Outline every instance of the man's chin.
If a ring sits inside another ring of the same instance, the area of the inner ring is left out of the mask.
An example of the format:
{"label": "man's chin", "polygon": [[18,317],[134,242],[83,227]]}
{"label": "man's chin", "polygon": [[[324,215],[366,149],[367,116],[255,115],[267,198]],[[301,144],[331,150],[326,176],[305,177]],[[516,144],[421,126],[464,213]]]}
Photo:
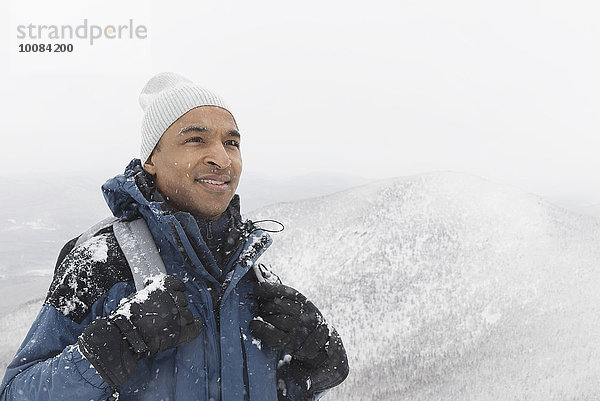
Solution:
{"label": "man's chin", "polygon": [[194,217],[209,221],[214,221],[219,219],[224,212],[223,210],[222,212],[214,213],[194,212],[191,213]]}
{"label": "man's chin", "polygon": [[227,204],[220,207],[209,208],[203,207],[193,207],[189,208],[188,212],[192,214],[194,217],[203,219],[204,220],[217,220],[226,210],[229,204],[227,201]]}
{"label": "man's chin", "polygon": [[225,211],[229,205],[231,199],[226,202],[222,200],[218,203],[222,205],[218,208],[215,204],[215,207],[207,208],[206,204],[211,201],[205,201],[201,204],[193,203],[195,204],[185,203],[178,203],[171,200],[169,203],[175,209],[179,211],[189,213],[195,217],[200,218],[206,220],[217,220]]}

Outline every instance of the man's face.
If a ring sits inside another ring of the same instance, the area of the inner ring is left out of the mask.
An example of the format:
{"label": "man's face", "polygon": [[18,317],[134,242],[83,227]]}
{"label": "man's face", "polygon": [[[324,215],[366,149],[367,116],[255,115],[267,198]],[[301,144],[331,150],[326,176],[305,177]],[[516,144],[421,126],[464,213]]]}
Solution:
{"label": "man's face", "polygon": [[173,123],[165,132],[144,166],[145,170],[154,175],[157,187],[177,209],[189,212],[196,216],[209,220],[216,220],[226,209],[235,193],[242,170],[242,160],[240,150],[240,136],[234,118],[227,110],[214,106],[202,106],[190,110]]}

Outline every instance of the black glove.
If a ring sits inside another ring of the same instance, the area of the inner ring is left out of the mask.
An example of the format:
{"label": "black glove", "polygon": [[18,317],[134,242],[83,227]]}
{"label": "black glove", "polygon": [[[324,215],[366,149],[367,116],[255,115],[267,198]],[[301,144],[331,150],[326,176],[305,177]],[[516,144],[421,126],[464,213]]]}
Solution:
{"label": "black glove", "polygon": [[287,374],[306,391],[311,394],[333,387],[341,383],[348,376],[349,370],[347,356],[341,339],[335,329],[332,329],[329,340],[324,349],[325,358],[316,358],[312,360],[302,361],[293,358],[287,367]]}
{"label": "black glove", "polygon": [[254,336],[274,348],[283,350],[299,360],[309,362],[313,365],[318,365],[326,358],[325,345],[329,338],[329,329],[322,315],[313,303],[306,299],[306,297],[294,289],[285,285],[266,282],[256,284],[254,293],[259,305],[259,317],[250,322],[250,328]]}
{"label": "black glove", "polygon": [[188,304],[185,294],[185,284],[173,276],[164,276],[122,301],[119,306],[109,317],[99,318],[90,323],[78,339],[79,349],[88,361],[92,364],[103,379],[113,388],[117,388],[137,372],[137,361],[142,358],[151,356],[192,340],[199,335],[204,326],[200,319],[195,319],[187,306]]}

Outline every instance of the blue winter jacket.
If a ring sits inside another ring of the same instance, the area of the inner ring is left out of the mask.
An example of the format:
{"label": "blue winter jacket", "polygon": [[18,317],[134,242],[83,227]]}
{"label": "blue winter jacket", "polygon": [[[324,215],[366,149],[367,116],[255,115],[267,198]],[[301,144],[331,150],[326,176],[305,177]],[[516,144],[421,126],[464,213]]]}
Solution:
{"label": "blue winter jacket", "polygon": [[[223,284],[207,271],[199,254],[210,252],[202,239],[194,218],[185,212],[166,212],[164,202],[148,201],[136,184],[135,175],[140,169],[139,160],[135,159],[129,164],[124,173],[106,182],[103,187],[105,198],[114,215],[122,219],[145,218],[168,272],[186,282],[186,293],[192,313],[203,320],[205,327],[198,338],[178,347],[139,361],[139,369],[136,375],[121,386],[119,400],[225,401],[246,400],[277,401],[277,387],[284,387],[289,400],[317,399],[318,395],[310,394],[285,374],[286,357],[253,337],[249,330],[249,323],[257,314],[258,308],[252,293],[256,274],[252,267],[271,242],[268,233],[254,227],[252,232],[246,232],[229,264],[229,273]],[[0,400],[107,400],[113,392],[83,356],[76,345],[78,337],[89,323],[97,317],[108,316],[118,305],[120,300],[136,290],[131,274],[110,226],[97,233],[90,239],[71,250],[57,267],[46,301],[12,362],[8,367],[1,388]],[[211,291],[217,291],[217,296],[211,296]]]}

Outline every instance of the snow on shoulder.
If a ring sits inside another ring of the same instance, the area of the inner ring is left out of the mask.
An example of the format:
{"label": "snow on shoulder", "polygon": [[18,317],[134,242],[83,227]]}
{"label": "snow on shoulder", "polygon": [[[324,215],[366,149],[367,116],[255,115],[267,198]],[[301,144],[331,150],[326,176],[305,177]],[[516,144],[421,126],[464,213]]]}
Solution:
{"label": "snow on shoulder", "polygon": [[68,316],[79,308],[86,310],[89,306],[77,295],[89,290],[87,287],[79,288],[83,283],[80,278],[82,269],[90,269],[95,263],[107,261],[108,253],[107,234],[102,234],[91,238],[81,244],[70,253],[65,259],[62,264],[62,277],[58,280],[54,280],[63,286],[67,286],[72,290],[67,292],[61,298],[58,303],[60,312]]}
{"label": "snow on shoulder", "polygon": [[106,293],[117,283],[132,281],[131,272],[124,263],[120,262],[122,255],[115,237],[110,232],[95,235],[74,248],[66,255],[55,271],[53,280],[45,303],[53,306],[67,317],[79,324],[86,315],[89,309],[102,295]]}
{"label": "snow on shoulder", "polygon": [[106,262],[108,257],[108,246],[106,240],[107,236],[108,235],[104,234],[91,238],[87,241],[80,245],[89,252],[90,260],[93,262]]}

